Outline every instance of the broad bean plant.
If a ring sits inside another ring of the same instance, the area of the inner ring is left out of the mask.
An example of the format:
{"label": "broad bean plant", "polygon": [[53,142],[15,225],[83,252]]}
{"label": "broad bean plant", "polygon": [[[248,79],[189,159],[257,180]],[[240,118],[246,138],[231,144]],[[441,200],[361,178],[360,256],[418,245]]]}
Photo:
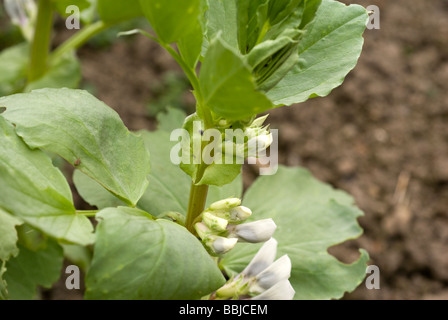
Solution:
{"label": "broad bean plant", "polygon": [[[330,0],[69,0],[9,1],[4,2],[12,21],[20,27],[26,40],[20,45],[4,50],[0,55],[0,227],[0,299],[35,299],[38,287],[50,287],[59,279],[64,257],[85,272],[85,299],[205,299],[218,300],[241,299],[336,299],[355,289],[364,279],[368,254],[361,248],[359,260],[345,265],[328,252],[329,247],[360,236],[362,231],[356,219],[363,214],[349,195],[317,180],[304,168],[273,165],[265,169],[243,195],[242,170],[244,161],[260,163],[270,158],[272,163],[277,136],[267,123],[269,110],[328,95],[355,66],[361,53],[368,14],[363,7]],[[188,116],[176,108],[158,115],[158,130],[130,132],[115,111],[86,91],[76,89],[81,75],[75,50],[95,34],[118,22],[141,16],[148,19],[151,29],[125,31],[119,36],[145,36],[165,49],[180,66],[190,82],[196,102],[196,112]],[[69,5],[78,6],[83,27],[59,47],[49,51],[53,14],[58,11],[66,18]],[[76,209],[66,172],[55,164],[59,156],[74,168],[73,181],[79,195],[96,210]]]}

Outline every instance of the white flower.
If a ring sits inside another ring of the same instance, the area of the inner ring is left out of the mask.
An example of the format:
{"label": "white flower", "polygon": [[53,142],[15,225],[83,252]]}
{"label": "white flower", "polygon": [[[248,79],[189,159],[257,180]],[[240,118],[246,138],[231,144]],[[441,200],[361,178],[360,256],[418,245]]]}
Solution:
{"label": "white flower", "polygon": [[265,219],[259,220],[254,222],[246,223],[236,226],[233,236],[235,236],[242,241],[253,243],[263,242],[269,240],[272,236],[275,231],[277,226],[272,219]]}
{"label": "white flower", "polygon": [[216,296],[223,299],[230,298],[235,298],[239,297],[244,298],[248,296],[253,300],[291,300],[294,296],[295,292],[289,281],[292,266],[289,258],[286,254],[274,262],[277,251],[277,241],[274,239],[269,239],[260,249],[245,269],[241,273],[231,280],[221,288],[216,291]]}
{"label": "white flower", "polygon": [[267,290],[256,296],[251,298],[251,300],[292,300],[295,294],[295,291],[288,280],[284,280],[276,284]]}

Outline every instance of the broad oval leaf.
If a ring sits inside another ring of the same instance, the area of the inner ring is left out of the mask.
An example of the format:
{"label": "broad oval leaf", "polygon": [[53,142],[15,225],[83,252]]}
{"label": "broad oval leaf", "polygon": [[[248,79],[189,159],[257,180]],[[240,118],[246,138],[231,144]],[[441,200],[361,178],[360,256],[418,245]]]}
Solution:
{"label": "broad oval leaf", "polygon": [[[356,220],[363,213],[353,205],[353,199],[344,192],[335,190],[329,186],[314,179],[308,171],[300,168],[279,167],[277,174],[273,176],[262,176],[251,186],[245,195],[243,203],[254,212],[250,220],[272,218],[278,226],[274,236],[278,242],[278,257],[287,253],[292,262],[292,271],[290,280],[296,292],[295,299],[323,299],[340,298],[345,292],[354,290],[364,279],[368,254],[362,250],[359,260],[349,265],[343,264],[326,251],[329,247],[357,237],[361,234],[362,230]],[[227,254],[221,262],[221,266],[230,274],[241,272],[258,250],[259,246],[242,244]]]}
{"label": "broad oval leaf", "polygon": [[0,105],[8,109],[1,115],[17,126],[16,131],[31,148],[41,148],[59,155],[80,170],[97,181],[104,187],[129,205],[135,206],[148,185],[147,177],[150,167],[148,153],[141,138],[127,130],[117,113],[87,92],[82,90],[60,89],[43,89],[24,94],[19,94],[6,97],[0,99]]}
{"label": "broad oval leaf", "polygon": [[218,267],[197,239],[184,228],[172,222],[165,220],[152,220],[146,213],[136,209],[121,207],[117,209],[105,209],[98,214],[99,222],[93,260],[86,279],[86,299],[154,299],[158,300],[177,299],[196,299],[208,294],[222,285],[225,281]]}
{"label": "broad oval leaf", "polygon": [[199,78],[205,105],[218,115],[228,119],[235,120],[245,119],[274,107],[263,92],[257,91],[254,78],[249,67],[242,56],[236,52],[218,36],[211,41],[202,65]]}
{"label": "broad oval leaf", "polygon": [[328,95],[331,91],[342,83],[345,77],[355,66],[361,53],[363,42],[363,34],[368,18],[366,9],[358,5],[347,6],[337,1],[329,0],[323,0],[314,19],[305,28],[305,33],[299,43],[299,53],[300,61],[276,86],[267,93],[268,97],[277,105],[289,105],[302,102],[312,97]]}
{"label": "broad oval leaf", "polygon": [[59,170],[53,166],[49,157],[43,152],[39,150],[30,150],[26,144],[17,136],[13,126],[0,115],[0,174],[0,207],[9,212],[19,217],[34,227],[55,238],[83,245],[93,243],[93,228],[90,222],[86,217],[77,215],[73,204],[71,191],[65,178]]}

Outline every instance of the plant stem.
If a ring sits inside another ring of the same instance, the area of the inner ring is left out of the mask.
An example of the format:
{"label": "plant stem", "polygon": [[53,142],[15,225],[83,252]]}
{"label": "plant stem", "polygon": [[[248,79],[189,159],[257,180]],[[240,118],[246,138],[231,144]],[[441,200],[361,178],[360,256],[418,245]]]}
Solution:
{"label": "plant stem", "polygon": [[30,64],[28,74],[28,82],[31,82],[41,77],[45,73],[47,69],[48,57],[50,45],[50,41],[53,22],[53,15],[52,0],[40,0],[38,6],[37,21],[31,48],[30,57]]}
{"label": "plant stem", "polygon": [[196,185],[192,182],[190,193],[189,203],[188,208],[187,217],[185,225],[188,230],[192,233],[195,234],[194,226],[193,222],[203,211],[205,207],[206,200],[208,191],[208,185]]}
{"label": "plant stem", "polygon": [[110,24],[107,24],[102,21],[97,22],[92,24],[86,27],[85,27],[63,43],[53,52],[51,56],[51,60],[53,61],[58,59],[66,53],[72,50],[77,49],[85,43],[91,38],[97,34],[110,27]]}
{"label": "plant stem", "polygon": [[83,215],[87,217],[95,217],[96,215],[99,211],[97,210],[77,210],[76,213],[79,214]]}

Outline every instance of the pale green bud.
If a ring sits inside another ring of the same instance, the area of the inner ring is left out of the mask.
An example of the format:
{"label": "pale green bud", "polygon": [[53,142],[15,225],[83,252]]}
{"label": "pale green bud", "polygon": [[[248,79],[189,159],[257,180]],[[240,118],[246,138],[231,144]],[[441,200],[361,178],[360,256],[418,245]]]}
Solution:
{"label": "pale green bud", "polygon": [[212,203],[209,208],[211,210],[230,210],[230,209],[240,205],[241,204],[241,200],[238,198],[228,198],[226,199],[225,199]]}
{"label": "pale green bud", "polygon": [[268,117],[270,115],[264,115],[266,116],[259,117],[255,119],[252,123],[250,127],[261,127],[264,123]]}
{"label": "pale green bud", "polygon": [[197,233],[201,239],[207,238],[208,236],[213,234],[213,232],[205,223],[201,222],[197,223],[196,223],[194,227]]}
{"label": "pale green bud", "polygon": [[207,211],[206,211],[202,213],[202,221],[210,228],[217,231],[221,232],[226,230],[228,224],[228,220],[218,217]]}

